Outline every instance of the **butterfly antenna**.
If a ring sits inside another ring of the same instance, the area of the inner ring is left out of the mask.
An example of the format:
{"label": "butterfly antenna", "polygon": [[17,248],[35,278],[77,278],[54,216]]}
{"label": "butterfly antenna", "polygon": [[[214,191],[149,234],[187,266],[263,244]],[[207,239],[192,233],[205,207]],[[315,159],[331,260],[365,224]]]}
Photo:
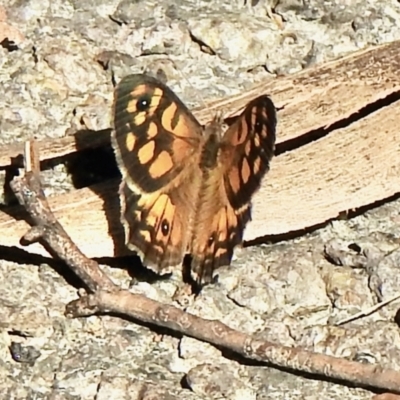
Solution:
{"label": "butterfly antenna", "polygon": [[177,65],[174,60],[173,60],[169,58],[167,59],[170,61],[181,76],[188,84],[193,90],[193,91],[197,92],[197,96],[196,97],[200,100],[200,104],[202,107],[206,107],[206,103],[200,91],[193,86],[190,80]]}
{"label": "butterfly antenna", "polygon": [[[199,104],[195,107],[199,107],[206,108],[207,104],[204,98],[201,93],[198,89],[194,87],[187,75],[183,73],[183,72],[179,67],[174,60],[168,56],[164,59],[171,63],[175,69],[188,84],[193,90],[197,94],[196,97],[199,100]],[[220,122],[224,121],[224,117],[225,113],[223,110],[218,110],[220,111],[217,111],[214,117],[215,122],[216,121],[220,121]]]}

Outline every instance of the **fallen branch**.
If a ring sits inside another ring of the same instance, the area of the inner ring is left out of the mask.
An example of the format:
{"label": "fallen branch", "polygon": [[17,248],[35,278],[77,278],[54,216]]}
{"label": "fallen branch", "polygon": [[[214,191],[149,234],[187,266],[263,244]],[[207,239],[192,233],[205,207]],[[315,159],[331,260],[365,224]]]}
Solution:
{"label": "fallen branch", "polygon": [[235,330],[216,320],[209,320],[198,317],[172,306],[163,304],[139,295],[130,293],[124,289],[117,292],[98,291],[94,294],[86,296],[70,303],[67,307],[67,314],[74,317],[79,316],[87,316],[97,313],[111,312],[131,317],[144,322],[163,327],[235,352],[246,358],[263,362],[295,371],[299,371],[343,381],[356,386],[371,387],[388,390],[395,392],[400,392],[400,372],[383,368],[378,365],[369,365],[321,354],[314,353],[297,348],[288,347],[261,340],[257,340],[248,335]]}
{"label": "fallen branch", "polygon": [[357,386],[378,388],[400,394],[400,372],[383,368],[378,365],[367,365],[330,356],[309,352],[301,349],[282,346],[267,341],[257,340],[251,336],[237,331],[218,321],[208,320],[192,315],[173,306],[163,304],[125,290],[120,290],[101,270],[96,262],[86,257],[75,245],[54,216],[40,187],[38,154],[33,144],[28,142],[25,152],[26,171],[25,176],[14,178],[12,188],[21,204],[25,207],[32,219],[34,225],[22,239],[27,242],[40,241],[71,268],[87,287],[90,293],[67,305],[66,312],[70,317],[86,316],[98,313],[112,312],[131,317],[138,320],[175,331],[235,352],[245,357],[292,370],[305,372],[343,381]]}
{"label": "fallen branch", "polygon": [[108,277],[98,266],[97,262],[86,257],[78,248],[70,238],[55,217],[50,208],[41,187],[39,173],[39,154],[34,142],[27,142],[25,148],[25,175],[20,178],[15,178],[10,184],[19,202],[28,212],[35,225],[23,236],[21,240],[25,245],[40,241],[50,252],[50,253],[63,260],[82,281],[92,293],[99,289],[113,289],[117,288]]}

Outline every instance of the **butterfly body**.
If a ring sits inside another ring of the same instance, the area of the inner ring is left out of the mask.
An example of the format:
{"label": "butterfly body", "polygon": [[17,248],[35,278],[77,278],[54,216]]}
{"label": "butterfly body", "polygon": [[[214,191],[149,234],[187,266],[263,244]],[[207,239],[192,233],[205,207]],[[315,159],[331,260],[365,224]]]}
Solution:
{"label": "butterfly body", "polygon": [[182,263],[185,254],[191,254],[191,269],[193,277],[203,283],[210,282],[214,270],[221,266],[230,264],[235,246],[241,243],[244,228],[250,217],[250,199],[267,170],[274,150],[276,118],[274,105],[266,95],[251,101],[238,120],[223,133],[221,117],[217,117],[203,128],[187,108],[169,88],[153,78],[143,75],[131,75],[125,78],[116,86],[114,106],[114,129],[112,141],[122,176],[120,191],[122,218],[125,230],[127,246],[140,254],[144,264],[158,271],[167,271],[171,268]]}

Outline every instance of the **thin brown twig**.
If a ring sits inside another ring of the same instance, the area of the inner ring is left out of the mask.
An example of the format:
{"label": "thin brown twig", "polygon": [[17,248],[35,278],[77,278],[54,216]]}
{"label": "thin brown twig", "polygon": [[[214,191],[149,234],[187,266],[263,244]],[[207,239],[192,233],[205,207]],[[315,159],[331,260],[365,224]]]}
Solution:
{"label": "thin brown twig", "polygon": [[378,310],[379,310],[387,305],[400,299],[400,294],[397,294],[393,296],[386,300],[376,304],[355,314],[349,316],[335,323],[336,326],[338,326],[346,324],[346,323],[354,321],[362,317],[371,315],[372,314]]}
{"label": "thin brown twig", "polygon": [[400,393],[400,372],[383,368],[378,365],[368,365],[331,356],[314,353],[297,348],[286,347],[263,340],[257,340],[251,336],[235,330],[217,320],[208,320],[183,311],[173,306],[164,304],[124,290],[112,293],[100,290],[94,294],[83,297],[70,303],[67,307],[67,313],[72,316],[88,316],[94,313],[111,312],[128,316],[147,323],[168,328],[175,331],[235,352],[249,359],[265,362],[277,366],[312,374],[316,374],[366,387],[375,387]]}
{"label": "thin brown twig", "polygon": [[[69,304],[66,311],[68,315],[73,317],[90,315],[97,313],[111,312],[132,317],[143,322],[164,327],[235,352],[245,357],[277,366],[340,380],[357,386],[378,388],[400,394],[400,372],[384,368],[378,365],[368,365],[326,355],[309,352],[301,349],[282,346],[266,341],[255,339],[251,336],[232,329],[219,321],[207,320],[190,314],[170,305],[166,305],[125,290],[118,290],[117,286],[103,273],[96,262],[84,256],[54,217],[40,186],[38,175],[27,164],[27,171],[24,177],[15,178],[11,185],[20,202],[26,209],[32,218],[35,225],[23,238],[29,241],[40,240],[45,244],[75,272],[89,289],[91,293]],[[28,152],[33,152],[33,147],[28,145]],[[26,157],[27,161],[33,157]]]}

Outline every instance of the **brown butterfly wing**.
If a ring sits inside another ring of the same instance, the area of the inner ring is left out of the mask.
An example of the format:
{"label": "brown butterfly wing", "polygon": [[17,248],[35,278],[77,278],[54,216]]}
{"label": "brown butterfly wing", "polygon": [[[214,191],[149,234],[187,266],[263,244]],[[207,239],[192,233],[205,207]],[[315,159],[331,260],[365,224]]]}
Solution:
{"label": "brown butterfly wing", "polygon": [[113,120],[114,124],[113,141],[118,163],[124,177],[129,187],[136,187],[145,193],[151,193],[166,187],[181,174],[187,163],[198,150],[202,139],[202,127],[187,108],[169,88],[154,78],[141,74],[125,76],[116,87],[114,97]]}
{"label": "brown butterfly wing", "polygon": [[157,272],[169,272],[170,267],[180,265],[186,252],[190,229],[190,221],[194,212],[192,197],[195,198],[195,189],[194,180],[186,179],[181,183],[187,188],[183,192],[179,186],[167,192],[159,191],[141,194],[137,191],[134,191],[123,181],[120,188],[121,198],[122,221],[124,226],[127,246],[141,255],[143,264]]}
{"label": "brown butterfly wing", "polygon": [[193,217],[195,200],[199,184],[198,162],[202,140],[202,128],[190,112],[171,90],[156,79],[143,75],[131,75],[122,79],[115,89],[114,112],[114,130],[112,140],[119,166],[123,176],[120,191],[121,196],[122,220],[125,230],[127,246],[142,255],[144,264],[157,270],[176,265],[182,261],[187,246],[188,234],[188,222]]}
{"label": "brown butterfly wing", "polygon": [[247,223],[250,219],[250,206],[248,205],[237,211],[228,204],[219,208],[215,207],[214,212],[209,215],[213,215],[205,226],[207,226],[207,230],[200,232],[194,241],[192,249],[191,271],[193,279],[200,284],[208,283],[212,281],[214,271],[223,266],[230,265],[235,247],[242,242],[242,237],[243,231]]}
{"label": "brown butterfly wing", "polygon": [[204,216],[200,223],[201,228],[194,240],[192,248],[192,275],[199,282],[206,283],[212,280],[213,271],[218,268],[230,264],[233,254],[234,247],[242,242],[243,232],[246,225],[251,218],[251,197],[260,186],[261,180],[269,168],[269,164],[274,152],[276,123],[277,123],[275,107],[270,99],[266,96],[260,96],[249,103],[234,124],[230,126],[221,140],[217,168],[213,175],[214,183],[210,182],[208,186],[213,194],[209,196],[213,201],[204,201],[202,212]]}
{"label": "brown butterfly wing", "polygon": [[223,138],[221,150],[221,161],[224,168],[224,185],[230,205],[237,211],[242,207],[248,205],[254,193],[259,187],[263,176],[268,172],[270,161],[273,156],[275,148],[277,117],[275,107],[273,103],[268,96],[260,96],[250,102],[235,123],[229,127]]}

